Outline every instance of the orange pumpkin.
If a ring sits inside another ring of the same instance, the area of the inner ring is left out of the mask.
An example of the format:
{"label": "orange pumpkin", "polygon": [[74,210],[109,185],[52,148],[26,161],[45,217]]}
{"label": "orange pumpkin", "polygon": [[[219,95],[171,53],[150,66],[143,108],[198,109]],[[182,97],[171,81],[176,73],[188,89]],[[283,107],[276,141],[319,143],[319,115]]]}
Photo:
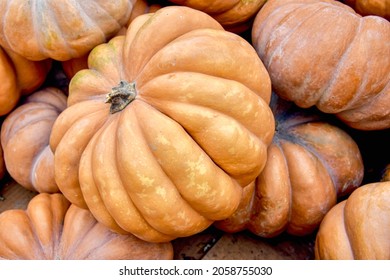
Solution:
{"label": "orange pumpkin", "polygon": [[[152,13],[156,11],[162,7],[161,5],[157,4],[150,4],[145,0],[131,0],[133,6],[131,12],[129,19],[125,26],[120,29],[115,35],[125,35],[127,29],[130,24],[137,16],[148,13]],[[83,69],[88,69],[88,58],[89,52],[83,56],[64,61],[62,63],[62,67],[66,76],[70,79],[79,71]]]}
{"label": "orange pumpkin", "polygon": [[6,167],[4,162],[3,153],[1,142],[0,140],[0,180],[5,176],[6,172],[7,172]]}
{"label": "orange pumpkin", "polygon": [[10,175],[14,180],[27,189],[39,192],[49,192],[47,193],[60,192],[54,178],[54,157],[49,145],[49,140],[52,127],[54,122],[60,113],[66,108],[67,97],[58,88],[45,88],[30,95],[16,108],[5,118],[1,128],[1,142],[3,147],[5,164]]}
{"label": "orange pumpkin", "polygon": [[274,118],[268,104],[271,92],[270,80],[267,72],[252,46],[240,36],[224,31],[220,24],[207,14],[187,7],[170,6],[159,9],[156,13],[138,16],[131,24],[126,35],[116,37],[108,43],[96,47],[89,56],[89,69],[79,71],[72,79],[69,87],[68,108],[61,113],[53,127],[50,144],[55,156],[55,177],[61,191],[70,201],[80,207],[89,208],[97,220],[119,232],[130,232],[142,239],[150,241],[162,241],[195,234],[210,226],[213,221],[226,218],[234,212],[239,204],[243,187],[256,178],[265,164],[267,147],[273,136]]}
{"label": "orange pumpkin", "polygon": [[0,87],[0,116],[6,115],[16,107],[22,95],[30,94],[43,84],[50,69],[52,64],[51,60],[46,60],[39,62],[30,61],[9,50],[6,50],[0,47],[0,78],[1,82]]}
{"label": "orange pumpkin", "polygon": [[89,211],[70,204],[61,193],[53,194],[42,193],[35,196],[29,203],[26,210],[16,209],[3,211],[0,215],[0,259],[16,260],[131,260],[152,259],[156,260],[173,258],[173,249],[171,243],[149,243],[141,240],[131,235],[121,235],[113,232],[95,220]]}
{"label": "orange pumpkin", "polygon": [[268,150],[268,157],[265,168],[255,182],[247,186],[240,206],[234,215],[223,221],[216,221],[215,226],[230,233],[248,229],[255,234],[262,237],[273,237],[283,232],[299,236],[311,234],[317,229],[324,216],[336,203],[338,198],[350,193],[361,184],[364,172],[363,161],[358,147],[354,140],[343,130],[329,123],[315,110],[303,110],[273,95],[271,106],[274,113],[276,122],[276,129],[273,141]]}
{"label": "orange pumpkin", "polygon": [[371,15],[375,15],[383,17],[387,19],[388,20],[390,20],[390,1],[386,0],[342,0],[344,1],[340,1],[350,6],[354,9],[360,14],[364,16]]}
{"label": "orange pumpkin", "polygon": [[0,14],[2,18],[0,25],[0,44],[4,47],[12,50],[22,56],[35,61],[50,58],[61,61],[67,60],[84,55],[97,45],[105,42],[114,35],[126,24],[130,15],[132,7],[132,3],[128,0],[120,0],[106,1],[94,0],[72,1],[54,1],[40,0],[32,2],[27,0],[17,1],[7,0],[0,3]]}
{"label": "orange pumpkin", "polygon": [[329,0],[269,0],[257,14],[252,30],[252,42],[265,65],[271,77],[273,87],[276,93],[286,99],[293,101],[299,106],[305,108],[315,106],[325,113],[334,114],[351,127],[363,130],[378,130],[390,128],[390,23],[379,16],[362,17],[356,13],[349,7],[337,1]]}
{"label": "orange pumpkin", "polygon": [[363,260],[379,259],[390,260],[390,181],[384,181],[382,182],[370,183],[360,187],[356,190],[346,199],[334,206],[326,215],[321,224],[316,236],[315,245],[315,259],[331,259],[346,260],[350,259]]}
{"label": "orange pumpkin", "polygon": [[210,1],[198,0],[169,0],[176,4],[183,5],[202,11],[210,15],[220,23],[226,30],[237,33],[241,33],[251,28],[253,21],[254,17],[264,4],[267,0],[254,0],[250,1],[234,0],[214,0]]}

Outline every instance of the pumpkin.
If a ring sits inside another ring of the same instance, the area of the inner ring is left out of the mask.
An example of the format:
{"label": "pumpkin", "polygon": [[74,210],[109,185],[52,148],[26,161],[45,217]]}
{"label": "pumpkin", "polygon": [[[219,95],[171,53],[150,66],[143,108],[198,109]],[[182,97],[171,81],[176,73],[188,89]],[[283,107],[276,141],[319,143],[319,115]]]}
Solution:
{"label": "pumpkin", "polygon": [[58,89],[53,87],[49,87],[40,90],[26,97],[25,100],[6,117],[1,128],[1,142],[3,147],[5,164],[11,177],[22,186],[32,191],[53,193],[59,190],[54,178],[54,156],[49,145],[49,140],[52,127],[54,122],[58,116],[67,106],[67,96]]}
{"label": "pumpkin", "polygon": [[[144,0],[131,0],[133,6],[131,12],[129,19],[125,26],[120,29],[115,35],[125,35],[127,29],[129,25],[137,16],[148,13],[152,13],[158,10],[162,6],[158,4],[150,4]],[[66,76],[70,79],[79,71],[83,69],[88,69],[88,59],[89,51],[88,53],[80,57],[75,58],[68,60],[62,62],[62,67]]]}
{"label": "pumpkin", "polygon": [[214,0],[210,1],[196,0],[170,0],[170,2],[180,5],[184,5],[207,13],[215,19],[227,30],[236,33],[242,33],[245,31],[250,29],[252,25],[254,17],[264,4],[267,0],[254,0],[250,1],[236,0]]}
{"label": "pumpkin", "polygon": [[0,180],[4,177],[7,172],[6,167],[4,162],[3,153],[1,142],[0,143]]}
{"label": "pumpkin", "polygon": [[26,0],[18,1],[7,0],[0,3],[0,13],[2,20],[0,23],[0,44],[4,47],[12,50],[22,56],[35,61],[50,58],[61,61],[67,60],[84,55],[97,45],[106,41],[118,32],[127,22],[131,12],[132,4],[129,0],[120,0],[108,1],[94,0],[72,1],[50,1],[46,0],[30,1]]}
{"label": "pumpkin", "polygon": [[335,206],[327,213],[320,226],[316,236],[315,245],[315,259],[331,259],[346,260],[351,259],[362,260],[381,259],[390,260],[390,181],[383,182],[375,182],[366,184],[355,190],[347,199],[342,201]]}
{"label": "pumpkin", "polygon": [[173,259],[173,249],[171,243],[151,243],[143,241],[131,235],[121,235],[113,232],[95,220],[89,211],[70,204],[61,193],[52,194],[42,193],[33,197],[29,203],[26,210],[18,209],[6,210],[0,214],[0,259],[17,260],[107,260],[134,259]]}
{"label": "pumpkin", "polygon": [[385,181],[390,181],[390,164],[387,164],[382,173],[382,179],[380,180]]}
{"label": "pumpkin", "polygon": [[317,229],[326,213],[337,203],[337,199],[350,193],[361,184],[364,173],[363,161],[358,146],[351,136],[339,127],[334,125],[326,118],[316,110],[302,109],[285,100],[273,95],[271,107],[275,116],[276,126],[275,134],[272,143],[268,149],[268,158],[264,169],[255,182],[247,186],[240,207],[232,216],[225,220],[215,222],[215,226],[227,232],[235,232],[248,229],[255,234],[262,237],[273,237],[285,232],[292,235],[299,236],[309,235]]}
{"label": "pumpkin", "polygon": [[376,16],[363,17],[354,12],[350,7],[337,1],[325,0],[287,0],[281,1],[269,0],[258,13],[254,22],[252,30],[252,42],[270,75],[273,87],[277,94],[303,108],[314,106],[325,113],[334,114],[349,126],[361,130],[378,130],[390,128],[390,23],[383,18]]}
{"label": "pumpkin", "polygon": [[46,60],[38,62],[30,61],[9,50],[4,49],[0,47],[0,80],[2,81],[0,87],[0,116],[6,115],[16,107],[22,95],[28,95],[34,91],[43,84],[50,69],[52,64],[51,60]]}
{"label": "pumpkin", "polygon": [[356,11],[360,14],[365,16],[370,15],[375,15],[383,17],[387,19],[388,20],[390,20],[390,2],[387,0],[343,0],[345,1],[341,1],[350,6]]}
{"label": "pumpkin", "polygon": [[50,145],[54,153],[55,167],[55,178],[62,193],[73,203],[80,207],[88,208],[99,222],[118,232],[129,232],[144,240],[156,242],[192,235],[209,227],[214,220],[225,219],[235,211],[239,203],[243,187],[256,178],[265,164],[267,147],[272,140],[274,119],[268,104],[271,92],[270,78],[267,72],[252,46],[240,36],[224,30],[218,22],[205,13],[183,6],[167,6],[153,13],[139,16],[131,23],[126,35],[117,37],[93,49],[89,56],[89,69],[79,71],[72,79],[69,86],[68,106],[55,121],[51,134]]}

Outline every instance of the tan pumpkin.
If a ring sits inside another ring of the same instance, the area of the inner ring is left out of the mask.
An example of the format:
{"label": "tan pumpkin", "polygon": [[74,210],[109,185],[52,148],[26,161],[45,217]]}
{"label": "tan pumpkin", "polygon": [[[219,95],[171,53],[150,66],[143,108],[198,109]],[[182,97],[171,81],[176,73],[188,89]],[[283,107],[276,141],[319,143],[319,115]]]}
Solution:
{"label": "tan pumpkin", "polygon": [[321,224],[316,236],[315,245],[315,259],[322,259],[344,260],[355,259],[366,260],[379,259],[390,260],[390,181],[365,184],[357,189],[346,199],[334,206],[326,215]]}
{"label": "tan pumpkin", "polygon": [[10,112],[16,107],[22,95],[30,94],[43,84],[50,69],[52,64],[51,60],[46,60],[39,62],[30,61],[9,50],[6,50],[0,47],[0,78],[1,82],[0,87],[0,116],[4,116]]}
{"label": "tan pumpkin", "polygon": [[363,130],[378,130],[390,128],[390,22],[378,16],[362,17],[356,13],[348,6],[337,1],[329,0],[269,0],[257,14],[252,30],[252,42],[270,75],[273,87],[276,93],[286,99],[293,101],[299,106],[305,108],[315,106],[325,113],[334,114],[351,127]]}
{"label": "tan pumpkin", "polygon": [[[122,27],[115,35],[125,35],[127,29],[129,25],[137,16],[148,13],[153,13],[163,6],[156,4],[149,4],[149,2],[145,0],[130,0],[133,6],[131,12],[129,19],[125,26]],[[79,71],[83,69],[88,69],[88,59],[89,51],[88,53],[80,57],[75,58],[61,62],[65,75],[70,79]]]}
{"label": "tan pumpkin", "polygon": [[390,1],[388,0],[343,0],[345,1],[341,1],[350,6],[354,9],[360,14],[364,16],[371,15],[375,15],[383,17],[387,19],[388,20],[390,20]]}
{"label": "tan pumpkin", "polygon": [[1,128],[1,142],[3,147],[5,164],[10,175],[14,180],[27,189],[39,192],[49,192],[47,193],[60,192],[54,178],[54,156],[49,145],[49,140],[53,124],[57,117],[67,107],[67,96],[58,89],[51,87],[42,89],[30,95],[16,108],[5,118]]}
{"label": "tan pumpkin", "polygon": [[53,194],[41,193],[32,198],[28,205],[26,210],[17,209],[7,210],[0,214],[0,259],[15,260],[133,260],[156,260],[173,258],[173,249],[171,243],[149,243],[141,240],[131,235],[121,235],[113,232],[95,220],[89,211],[70,204],[61,193]]}
{"label": "tan pumpkin", "polygon": [[22,56],[35,61],[50,58],[61,61],[67,60],[84,55],[97,45],[103,43],[116,34],[120,28],[126,24],[130,15],[132,7],[132,2],[128,0],[121,0],[105,1],[99,0],[67,1],[53,1],[43,0],[31,1],[25,0],[17,1],[7,0],[0,3],[0,14],[2,18],[0,22],[0,44],[4,47],[12,50]]}
{"label": "tan pumpkin", "polygon": [[68,108],[61,113],[54,124],[49,145],[55,154],[55,177],[61,191],[70,201],[80,207],[89,208],[98,221],[119,232],[130,232],[142,239],[150,241],[162,241],[195,234],[210,226],[213,221],[229,217],[238,207],[243,187],[256,178],[265,164],[267,147],[273,136],[274,118],[268,104],[271,92],[270,80],[267,72],[252,46],[241,37],[223,29],[220,24],[207,14],[187,7],[169,6],[160,9],[154,13],[139,16],[131,23],[126,35],[116,37],[108,43],[96,47],[89,56],[89,69],[79,71],[72,79],[69,87]]}
{"label": "tan pumpkin", "polygon": [[241,33],[245,31],[250,29],[252,25],[254,17],[264,4],[267,0],[253,0],[249,1],[237,0],[214,0],[210,1],[198,0],[170,0],[170,2],[180,5],[187,6],[207,13],[217,20],[226,30],[237,33]]}
{"label": "tan pumpkin", "polygon": [[301,236],[313,233],[318,227],[326,213],[337,203],[337,199],[350,193],[361,184],[364,173],[363,161],[357,144],[348,134],[338,127],[330,123],[315,110],[304,110],[295,106],[291,102],[287,102],[274,95],[270,104],[276,119],[276,129],[273,141],[268,150],[268,157],[265,168],[255,182],[247,186],[240,206],[235,214],[223,221],[216,221],[215,226],[227,232],[235,232],[248,229],[255,234],[262,237],[273,237],[285,232],[292,235]]}

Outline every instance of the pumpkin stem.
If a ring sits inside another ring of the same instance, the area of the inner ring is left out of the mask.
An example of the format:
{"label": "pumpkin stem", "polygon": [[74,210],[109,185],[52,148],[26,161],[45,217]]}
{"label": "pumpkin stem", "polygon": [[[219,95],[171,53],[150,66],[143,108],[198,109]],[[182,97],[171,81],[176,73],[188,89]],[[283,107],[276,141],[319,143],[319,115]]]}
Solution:
{"label": "pumpkin stem", "polygon": [[110,113],[113,114],[122,110],[135,99],[137,94],[134,82],[130,83],[126,81],[121,80],[118,85],[112,88],[111,92],[109,92],[106,96],[105,104],[106,103],[111,103],[110,109]]}

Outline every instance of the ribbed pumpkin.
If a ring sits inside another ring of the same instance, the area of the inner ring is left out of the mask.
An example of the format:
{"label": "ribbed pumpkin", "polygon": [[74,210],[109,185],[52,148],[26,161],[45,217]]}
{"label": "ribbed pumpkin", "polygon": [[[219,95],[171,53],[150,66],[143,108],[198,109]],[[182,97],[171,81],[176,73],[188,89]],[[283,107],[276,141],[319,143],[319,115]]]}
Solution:
{"label": "ribbed pumpkin", "polygon": [[73,203],[80,207],[89,208],[98,221],[119,232],[129,232],[145,240],[157,242],[192,235],[205,229],[215,220],[227,218],[235,211],[241,198],[242,188],[256,178],[265,165],[267,147],[271,141],[274,130],[274,118],[268,104],[271,92],[270,77],[252,46],[239,36],[224,30],[218,22],[205,13],[187,7],[172,6],[159,9],[156,13],[139,16],[131,24],[126,35],[116,37],[108,43],[96,47],[89,56],[89,69],[79,71],[72,79],[69,87],[68,108],[61,113],[53,127],[50,144],[55,155],[55,177],[61,191]]}
{"label": "ribbed pumpkin", "polygon": [[61,193],[53,194],[41,193],[32,198],[26,210],[17,209],[7,210],[0,214],[0,259],[15,260],[128,260],[167,259],[173,259],[173,249],[171,243],[149,243],[141,240],[131,235],[121,235],[113,232],[95,220],[89,211],[70,204]]}
{"label": "ribbed pumpkin", "polygon": [[315,258],[318,259],[348,260],[352,259],[359,260],[370,260],[377,259],[390,260],[390,181],[382,181],[384,182],[371,183],[364,185],[357,189],[347,198],[332,208],[326,215],[321,224],[318,232],[316,236],[315,247]]}
{"label": "ribbed pumpkin", "polygon": [[67,106],[67,99],[66,95],[56,88],[51,87],[42,89],[30,95],[16,108],[5,118],[1,128],[1,143],[3,147],[5,164],[10,175],[14,180],[27,189],[39,192],[49,192],[47,193],[60,192],[54,178],[54,156],[49,145],[49,140],[52,127],[54,122],[58,116]]}
{"label": "ribbed pumpkin", "polygon": [[6,0],[0,2],[0,14],[2,19],[0,22],[0,44],[4,47],[12,50],[22,56],[32,60],[41,60],[50,58],[61,61],[67,60],[84,55],[97,45],[105,42],[114,35],[125,25],[129,18],[132,7],[132,2],[128,0],[114,0],[110,1],[98,0],[68,1],[70,0],[58,1],[39,0],[35,1],[22,0],[18,1]]}
{"label": "ribbed pumpkin", "polygon": [[302,109],[274,95],[270,104],[276,119],[276,129],[274,139],[268,150],[268,157],[265,168],[256,181],[245,188],[245,193],[240,206],[234,215],[223,221],[215,222],[216,227],[228,232],[235,232],[247,229],[261,237],[273,237],[283,232],[299,236],[311,234],[317,229],[325,214],[337,203],[337,199],[350,193],[361,184],[364,172],[363,162],[358,146],[348,134],[338,127],[330,123],[316,110]]}
{"label": "ribbed pumpkin", "polygon": [[363,130],[377,130],[390,128],[390,23],[383,18],[376,16],[362,17],[356,13],[348,6],[337,1],[329,0],[268,0],[257,15],[252,30],[252,42],[265,65],[270,75],[273,87],[276,93],[286,99],[293,101],[299,106],[305,108],[316,106],[322,111],[326,113],[334,114],[351,127]]}
{"label": "ribbed pumpkin", "polygon": [[[156,11],[162,7],[161,5],[157,4],[149,4],[149,2],[144,0],[131,0],[133,6],[131,12],[129,19],[125,26],[122,27],[115,35],[125,35],[127,29],[130,24],[137,16],[148,13],[152,13]],[[88,53],[80,57],[68,60],[62,62],[62,67],[66,76],[70,79],[80,70],[88,68],[88,59],[89,51]]]}
{"label": "ribbed pumpkin", "polygon": [[253,21],[254,17],[264,4],[267,0],[253,0],[249,1],[237,0],[213,0],[209,1],[199,0],[169,0],[173,3],[190,7],[207,13],[215,19],[227,30],[232,32],[239,33],[243,32],[251,28]]}
{"label": "ribbed pumpkin", "polygon": [[388,0],[342,0],[344,1],[340,1],[350,6],[356,11],[360,14],[365,16],[370,15],[375,15],[383,17],[387,19],[388,20],[390,20],[390,1]]}
{"label": "ribbed pumpkin", "polygon": [[30,61],[9,50],[6,50],[0,47],[0,78],[1,82],[0,87],[0,116],[6,115],[16,107],[22,95],[30,94],[43,84],[51,67],[51,60],[46,60],[39,62]]}

